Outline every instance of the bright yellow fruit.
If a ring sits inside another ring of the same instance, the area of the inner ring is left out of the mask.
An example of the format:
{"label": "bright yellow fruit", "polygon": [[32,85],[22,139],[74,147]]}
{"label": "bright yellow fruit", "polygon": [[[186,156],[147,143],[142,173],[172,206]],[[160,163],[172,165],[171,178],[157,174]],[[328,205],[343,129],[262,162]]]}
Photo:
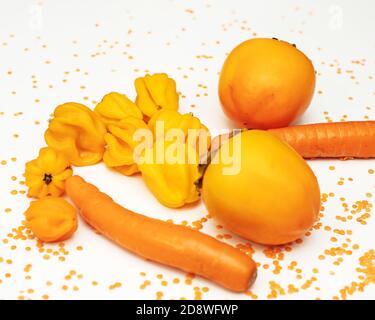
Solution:
{"label": "bright yellow fruit", "polygon": [[[210,214],[229,230],[257,243],[275,245],[283,244],[293,241],[302,236],[310,228],[317,219],[320,208],[320,191],[316,177],[304,159],[300,156],[289,146],[266,131],[250,130],[236,135],[223,143],[207,168],[203,178],[202,194],[203,200]],[[226,174],[222,169],[230,167],[220,160],[220,150],[229,147],[231,157],[235,156],[237,142],[240,147],[240,166],[238,172],[234,174]]]}

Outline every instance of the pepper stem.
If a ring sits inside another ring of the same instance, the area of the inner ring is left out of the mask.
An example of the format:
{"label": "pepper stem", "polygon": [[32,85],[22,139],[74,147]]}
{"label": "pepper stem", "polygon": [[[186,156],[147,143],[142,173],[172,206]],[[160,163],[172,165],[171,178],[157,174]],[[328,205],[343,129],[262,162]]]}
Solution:
{"label": "pepper stem", "polygon": [[45,173],[44,176],[43,181],[47,184],[45,185],[49,185],[52,181],[53,179],[52,174],[49,174]]}

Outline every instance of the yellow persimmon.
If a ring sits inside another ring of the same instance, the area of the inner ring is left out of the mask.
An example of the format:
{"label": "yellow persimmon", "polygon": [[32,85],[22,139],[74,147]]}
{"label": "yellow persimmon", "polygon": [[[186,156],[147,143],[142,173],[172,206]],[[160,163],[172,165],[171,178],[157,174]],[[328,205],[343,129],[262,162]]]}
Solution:
{"label": "yellow persimmon", "polygon": [[235,135],[223,143],[215,154],[207,168],[203,177],[202,198],[210,214],[229,230],[252,241],[264,244],[279,245],[294,241],[311,228],[318,216],[320,208],[320,191],[316,177],[304,159],[291,147],[268,132],[257,130],[250,130]]}
{"label": "yellow persimmon", "polygon": [[59,196],[64,193],[64,188],[65,180],[72,175],[72,170],[68,161],[63,154],[50,147],[41,148],[37,158],[26,163],[25,170],[25,183],[28,188],[28,195],[37,198],[42,198],[49,195],[55,196]]}
{"label": "yellow persimmon", "polygon": [[25,211],[26,225],[35,235],[39,240],[46,242],[53,242],[66,240],[71,237],[77,228],[77,215],[76,210],[72,205],[62,198],[56,197],[47,197],[31,202],[29,208]]}
{"label": "yellow persimmon", "polygon": [[176,90],[176,84],[174,80],[168,77],[168,75],[164,73],[159,74],[148,75],[135,79],[135,86],[137,94],[136,103],[142,112],[146,117],[150,117],[157,111],[161,109],[166,109],[177,110],[179,103],[179,98],[178,94]]}
{"label": "yellow persimmon", "polygon": [[106,133],[105,125],[97,114],[87,107],[79,103],[69,102],[56,107],[54,113],[54,117],[50,122],[48,128],[45,133],[45,140],[47,145],[63,153],[71,164],[77,166],[85,166],[94,164],[101,161],[105,148],[104,134]]}
{"label": "yellow persimmon", "polygon": [[135,103],[134,103],[124,95],[116,92],[112,92],[107,94],[103,97],[102,101],[97,104],[94,110],[101,117],[102,121],[106,124],[113,124],[127,117],[131,116],[137,118],[142,119],[143,117],[142,113]]}

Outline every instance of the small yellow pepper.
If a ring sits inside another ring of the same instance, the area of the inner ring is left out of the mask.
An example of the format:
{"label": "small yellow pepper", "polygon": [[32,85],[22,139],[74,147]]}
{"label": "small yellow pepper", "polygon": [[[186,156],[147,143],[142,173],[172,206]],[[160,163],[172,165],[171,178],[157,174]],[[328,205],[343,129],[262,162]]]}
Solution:
{"label": "small yellow pepper", "polygon": [[[164,140],[157,140],[149,151],[146,148],[142,159],[139,160],[138,167],[147,186],[161,204],[171,208],[176,208],[181,207],[188,203],[196,202],[199,198],[199,192],[195,184],[200,177],[199,164],[199,158],[196,150],[186,143],[176,142],[168,142]],[[158,159],[160,150],[164,150],[163,159]],[[150,151],[148,156],[145,154]]]}
{"label": "small yellow pepper", "polygon": [[106,125],[110,124],[114,124],[120,120],[130,116],[140,119],[144,118],[143,117],[142,113],[135,103],[134,103],[124,95],[116,92],[112,92],[105,95],[100,103],[97,104],[94,110],[100,116],[102,120]]}
{"label": "small yellow pepper", "polygon": [[168,77],[168,75],[164,73],[159,74],[147,75],[144,77],[135,79],[135,86],[137,94],[136,101],[137,105],[145,116],[150,117],[157,111],[161,109],[166,109],[177,110],[179,103],[179,98],[178,94],[176,90],[176,84],[174,80]]}
{"label": "small yellow pepper", "polygon": [[72,170],[69,163],[63,154],[50,147],[41,148],[37,158],[26,163],[25,170],[25,185],[29,188],[28,193],[29,196],[37,198],[42,198],[49,195],[55,196],[59,196],[64,193],[65,180],[72,175]]}
{"label": "small yellow pepper", "polygon": [[133,150],[139,142],[134,140],[134,134],[137,129],[142,129],[150,131],[148,127],[144,121],[138,118],[132,117],[126,117],[118,122],[114,125],[108,125],[108,132],[104,138],[107,144],[106,150],[103,156],[103,161],[107,166],[116,170],[125,175],[132,175],[139,172],[137,165],[135,162],[133,154]]}
{"label": "small yellow pepper", "polygon": [[73,235],[77,228],[77,217],[76,210],[72,205],[62,198],[56,197],[48,197],[31,202],[29,208],[25,211],[26,225],[35,235],[39,240],[46,242],[53,242],[66,240]]}
{"label": "small yellow pepper", "polygon": [[169,130],[174,129],[180,129],[184,137],[184,141],[189,143],[194,148],[198,149],[200,142],[202,145],[202,149],[201,151],[205,152],[210,146],[210,133],[207,127],[201,123],[201,121],[191,113],[183,114],[178,113],[180,112],[173,110],[163,109],[157,112],[149,119],[148,125],[153,132],[155,139],[157,139],[160,132],[157,132],[158,125],[162,124],[163,131],[163,135],[166,136],[169,131],[172,135],[174,133]]}
{"label": "small yellow pepper", "polygon": [[71,164],[77,166],[85,166],[94,164],[101,161],[105,148],[104,134],[106,133],[106,129],[99,116],[87,107],[79,103],[69,102],[56,107],[54,114],[54,118],[50,121],[49,126],[45,134],[45,140],[47,145],[63,153]]}

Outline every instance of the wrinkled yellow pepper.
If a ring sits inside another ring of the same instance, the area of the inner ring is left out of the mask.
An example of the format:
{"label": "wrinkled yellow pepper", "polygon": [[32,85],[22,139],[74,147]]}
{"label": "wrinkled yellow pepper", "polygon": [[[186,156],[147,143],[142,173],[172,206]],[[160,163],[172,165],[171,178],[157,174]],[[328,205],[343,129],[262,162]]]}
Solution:
{"label": "wrinkled yellow pepper", "polygon": [[108,128],[109,132],[104,137],[107,144],[106,150],[103,156],[103,161],[107,166],[116,170],[125,175],[132,175],[139,172],[138,168],[133,156],[133,150],[139,142],[134,140],[134,134],[137,129],[142,129],[150,131],[146,123],[141,119],[133,117],[127,117],[113,125],[109,125]]}
{"label": "wrinkled yellow pepper", "polygon": [[198,149],[200,143],[206,143],[201,148],[205,148],[204,153],[210,146],[210,133],[207,127],[201,123],[201,121],[191,113],[184,114],[180,114],[179,112],[174,110],[162,109],[154,114],[149,120],[148,125],[153,132],[155,138],[156,140],[158,135],[157,130],[157,124],[161,122],[164,130],[163,135],[166,136],[168,132],[172,129],[180,129],[183,134],[185,142],[189,142],[190,145]]}
{"label": "wrinkled yellow pepper", "polygon": [[134,103],[124,95],[116,92],[112,92],[105,95],[100,103],[97,104],[94,110],[100,116],[102,120],[106,125],[110,124],[114,124],[120,120],[130,116],[140,119],[144,118],[143,117],[142,113],[135,103]]}
{"label": "wrinkled yellow pepper", "polygon": [[[184,206],[186,204],[196,202],[199,198],[199,192],[195,184],[200,177],[199,166],[199,158],[196,150],[186,143],[174,142],[168,142],[164,140],[157,140],[151,149],[146,149],[143,155],[143,159],[138,162],[138,167],[147,186],[161,204],[171,208],[176,208]],[[163,159],[159,163],[157,153],[161,150],[164,150]],[[147,157],[146,153],[148,150],[150,152]]]}
{"label": "wrinkled yellow pepper", "polygon": [[28,188],[28,195],[37,198],[42,198],[49,195],[54,196],[59,196],[64,193],[65,187],[65,180],[72,175],[72,170],[69,163],[63,154],[50,147],[41,148],[37,158],[26,163],[25,170],[25,183]]}
{"label": "wrinkled yellow pepper", "polygon": [[87,107],[79,103],[69,102],[56,107],[54,114],[54,118],[50,121],[49,126],[45,134],[45,140],[47,145],[63,153],[71,164],[77,166],[82,166],[91,165],[101,161],[105,148],[104,134],[106,133],[106,128],[98,115]]}
{"label": "wrinkled yellow pepper", "polygon": [[77,215],[76,210],[72,205],[62,198],[56,197],[47,197],[31,202],[29,208],[25,211],[26,225],[35,235],[39,240],[46,242],[53,242],[65,240],[71,237],[77,228]]}
{"label": "wrinkled yellow pepper", "polygon": [[151,117],[157,111],[161,109],[166,109],[177,110],[179,103],[179,98],[178,94],[176,90],[176,84],[174,80],[168,77],[168,75],[164,73],[159,74],[147,75],[144,77],[135,79],[135,86],[137,94],[136,101],[137,105],[144,115]]}

